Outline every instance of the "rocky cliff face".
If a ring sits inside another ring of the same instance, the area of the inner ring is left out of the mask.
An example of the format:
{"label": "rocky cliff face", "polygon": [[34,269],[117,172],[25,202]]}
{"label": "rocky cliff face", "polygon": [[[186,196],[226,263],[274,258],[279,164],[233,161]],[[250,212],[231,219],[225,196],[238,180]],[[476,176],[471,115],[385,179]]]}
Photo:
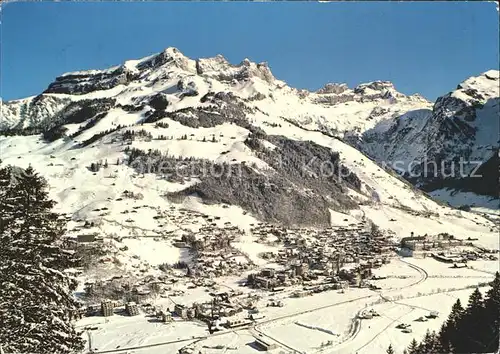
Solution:
{"label": "rocky cliff face", "polygon": [[[373,128],[368,130],[362,134],[362,139],[356,142],[357,146],[370,155],[380,161],[384,161],[393,166],[397,164],[397,169],[416,185],[429,190],[446,187],[463,188],[469,191],[485,192],[481,180],[470,178],[480,166],[497,158],[499,139],[499,84],[499,72],[491,70],[476,77],[471,77],[459,85],[456,90],[438,98],[431,110],[414,110],[394,119],[381,121]],[[489,189],[489,193],[497,194],[495,189]],[[484,177],[491,180],[491,176]]]}

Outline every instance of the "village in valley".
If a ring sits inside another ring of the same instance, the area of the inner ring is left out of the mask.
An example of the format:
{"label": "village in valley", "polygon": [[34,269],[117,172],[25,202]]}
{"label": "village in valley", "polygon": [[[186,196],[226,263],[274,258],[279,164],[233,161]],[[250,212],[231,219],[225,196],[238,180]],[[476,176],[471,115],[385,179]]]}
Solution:
{"label": "village in valley", "polygon": [[[327,228],[295,228],[254,221],[245,228],[235,225],[223,218],[192,210],[173,207],[167,212],[159,212],[151,217],[160,224],[157,234],[147,235],[101,237],[93,231],[98,225],[83,221],[75,222],[66,243],[80,252],[93,254],[82,268],[70,270],[81,280],[77,295],[81,305],[77,325],[87,339],[88,353],[108,353],[149,348],[147,353],[256,353],[260,352],[293,353],[323,353],[364,352],[386,345],[383,336],[392,335],[404,347],[411,338],[411,333],[423,334],[429,326],[438,328],[455,298],[466,297],[475,286],[487,286],[498,266],[498,251],[484,248],[473,238],[461,239],[447,233],[418,235],[409,230],[407,236],[401,237],[381,229],[369,219],[343,219],[341,225]],[[131,210],[153,209],[144,205]],[[177,224],[176,230],[163,226]],[[377,334],[377,327],[385,327],[384,331]],[[165,245],[156,250],[154,245]]]}

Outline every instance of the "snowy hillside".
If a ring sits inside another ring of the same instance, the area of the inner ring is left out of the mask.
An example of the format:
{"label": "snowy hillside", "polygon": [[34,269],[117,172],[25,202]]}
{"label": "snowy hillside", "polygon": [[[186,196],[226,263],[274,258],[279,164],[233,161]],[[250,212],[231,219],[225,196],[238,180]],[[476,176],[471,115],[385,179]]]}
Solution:
{"label": "snowy hillside", "polygon": [[[2,164],[32,165],[47,177],[59,209],[77,220],[94,222],[96,232],[107,235],[142,234],[163,234],[176,225],[166,225],[156,217],[161,212],[178,213],[181,207],[209,209],[210,213],[244,225],[256,219],[293,225],[326,226],[332,221],[331,215],[360,218],[364,215],[382,227],[403,236],[417,222],[423,232],[455,231],[458,236],[475,235],[488,244],[498,242],[493,223],[479,216],[451,209],[435,202],[387,169],[382,168],[365,155],[341,140],[345,138],[350,142],[362,139],[367,151],[378,158],[388,156],[416,157],[423,151],[418,144],[409,146],[411,139],[391,126],[391,122],[400,121],[412,128],[404,131],[429,130],[431,123],[420,123],[430,115],[430,103],[418,95],[406,96],[396,91],[390,82],[379,81],[360,85],[352,89],[342,84],[329,84],[316,92],[293,89],[274,77],[266,63],[255,64],[245,59],[238,65],[229,64],[222,56],[195,60],[186,57],[175,48],[168,48],[162,53],[104,70],[82,71],[61,75],[39,96],[3,103],[1,127],[9,134],[0,138]],[[448,112],[448,101],[456,102],[465,123],[470,106],[483,101],[472,124],[478,127],[495,108],[495,95],[486,96],[484,86],[496,80],[492,72],[468,81],[457,91],[439,100],[434,107],[434,116]],[[377,135],[370,146],[369,137],[380,130],[379,136],[391,130],[388,150],[382,149]],[[485,143],[478,151],[487,151],[492,142],[490,136],[478,130],[476,137]],[[396,149],[395,145],[413,149],[408,154]],[[136,207],[137,218],[127,214]],[[481,96],[471,93],[475,87]]]}

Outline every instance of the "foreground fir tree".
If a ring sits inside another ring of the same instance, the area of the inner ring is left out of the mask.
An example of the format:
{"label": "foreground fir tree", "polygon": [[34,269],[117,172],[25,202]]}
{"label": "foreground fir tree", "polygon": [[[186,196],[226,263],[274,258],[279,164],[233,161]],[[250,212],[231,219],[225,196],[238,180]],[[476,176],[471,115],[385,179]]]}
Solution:
{"label": "foreground fir tree", "polygon": [[419,346],[417,352],[420,353],[443,353],[445,352],[441,343],[438,336],[433,330],[432,334],[428,329],[427,331],[422,342]]}
{"label": "foreground fir tree", "polygon": [[393,354],[395,353],[393,349],[392,344],[390,344],[386,352],[388,354]]}
{"label": "foreground fir tree", "polygon": [[460,299],[458,299],[453,306],[450,314],[447,320],[442,327],[439,333],[439,337],[441,344],[443,348],[443,353],[450,353],[454,352],[454,348],[458,340],[458,326],[461,320],[464,315],[464,310],[461,303]]}
{"label": "foreground fir tree", "polygon": [[76,260],[72,253],[62,249],[61,238],[64,232],[64,222],[57,213],[51,212],[55,203],[48,198],[46,182],[31,167],[25,170],[10,167],[0,168],[0,345],[4,353],[73,353],[83,350],[83,341],[71,323],[77,305],[71,294],[76,285],[75,281],[63,272],[66,268],[76,265]]}
{"label": "foreground fir tree", "polygon": [[485,353],[487,338],[486,339],[487,333],[485,332],[487,317],[485,311],[482,295],[478,288],[476,288],[469,298],[468,305],[464,312],[464,315],[458,324],[457,342],[454,347],[457,352],[472,353]]}
{"label": "foreground fir tree", "polygon": [[407,353],[410,354],[417,354],[418,348],[418,343],[414,338],[411,342],[408,348]]}
{"label": "foreground fir tree", "polygon": [[500,340],[500,334],[499,336],[500,326],[500,273],[496,272],[494,280],[491,285],[492,287],[487,291],[484,302],[485,306],[485,311],[487,319],[487,325],[485,330],[487,334],[487,342],[485,348],[486,352],[498,352]]}

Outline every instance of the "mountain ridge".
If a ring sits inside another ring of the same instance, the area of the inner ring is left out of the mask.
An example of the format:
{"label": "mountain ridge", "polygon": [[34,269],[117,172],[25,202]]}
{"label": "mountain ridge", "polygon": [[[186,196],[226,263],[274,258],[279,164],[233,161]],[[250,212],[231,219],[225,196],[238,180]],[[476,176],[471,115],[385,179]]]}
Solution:
{"label": "mountain ridge", "polygon": [[[385,94],[387,99],[409,97],[416,101],[428,102],[419,95],[406,96],[396,91],[393,85],[386,81],[377,81],[360,84],[353,88],[348,88],[345,84],[327,84],[315,92],[288,87],[284,81],[277,80],[266,63],[254,63],[246,59],[236,65],[229,63],[221,54],[211,58],[201,58],[194,60],[187,57],[175,48],[169,47],[160,53],[135,60],[129,60],[120,65],[100,70],[89,70],[64,73],[56,78],[41,95],[6,102],[2,103],[2,124],[0,128],[14,128],[21,122],[14,117],[21,115],[21,105],[35,103],[39,100],[64,99],[64,94],[72,94],[73,98],[90,94],[90,98],[112,95],[116,92],[102,92],[142,79],[149,83],[166,79],[169,74],[175,75],[175,70],[169,70],[172,66],[184,72],[184,76],[192,75],[213,78],[220,81],[239,81],[257,78],[271,85],[271,89],[285,89],[294,96],[298,95],[302,99],[309,95],[314,103],[330,105],[343,102],[358,100],[383,99]],[[53,103],[46,105],[52,108],[51,114],[61,108],[60,104]],[[37,122],[30,121],[25,127],[36,125]],[[97,86],[91,84],[92,79],[97,82]],[[337,88],[332,91],[333,85]],[[259,92],[257,87],[254,91]]]}
{"label": "mountain ridge", "polygon": [[[161,53],[105,70],[65,73],[49,86],[45,93],[28,99],[2,104],[4,136],[0,138],[3,164],[31,164],[44,171],[54,197],[73,218],[93,220],[100,226],[100,232],[110,234],[109,213],[120,226],[127,222],[116,210],[123,210],[124,194],[142,195],[148,202],[162,209],[185,205],[210,205],[210,210],[217,210],[216,205],[225,205],[240,216],[246,215],[272,222],[325,227],[342,216],[373,219],[385,229],[398,233],[405,230],[392,220],[412,218],[427,226],[429,230],[447,230],[454,222],[457,234],[479,233],[490,241],[494,225],[486,219],[474,220],[475,215],[455,211],[435,202],[395,174],[393,170],[377,164],[378,156],[366,149],[366,132],[397,119],[409,119],[431,110],[432,104],[418,95],[407,96],[396,91],[392,83],[381,81],[361,84],[352,89],[342,84],[326,84],[324,88],[313,92],[291,88],[273,76],[268,66],[244,60],[238,65],[230,64],[221,56],[193,61],[172,47]],[[205,170],[217,171],[230,167],[241,173],[225,178],[205,174]],[[149,173],[136,168],[152,159],[156,161]],[[153,232],[159,222],[151,220],[149,226],[140,228]],[[160,170],[160,162],[174,170]],[[94,212],[104,206],[108,212]]]}

